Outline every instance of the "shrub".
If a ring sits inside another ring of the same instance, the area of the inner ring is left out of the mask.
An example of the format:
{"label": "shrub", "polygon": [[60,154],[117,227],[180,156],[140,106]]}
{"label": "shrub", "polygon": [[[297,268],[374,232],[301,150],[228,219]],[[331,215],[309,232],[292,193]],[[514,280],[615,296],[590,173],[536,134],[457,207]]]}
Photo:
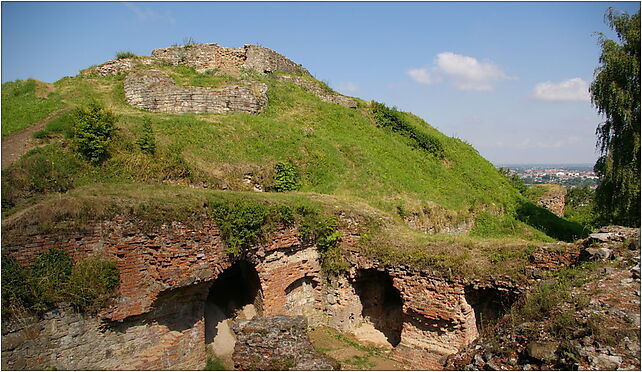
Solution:
{"label": "shrub", "polygon": [[94,101],[87,106],[76,109],[73,114],[74,120],[74,129],[75,145],[78,152],[89,161],[95,164],[101,162],[107,158],[108,154],[108,146],[115,131],[116,116],[112,113]]}
{"label": "shrub", "polygon": [[138,138],[136,142],[142,151],[149,154],[154,154],[156,149],[156,145],[155,138],[151,124],[151,120],[148,118],[144,118],[142,125],[142,133]]}
{"label": "shrub", "polygon": [[275,191],[280,192],[290,191],[298,189],[300,187],[299,176],[297,166],[288,162],[278,162],[275,166],[274,187]]}
{"label": "shrub", "polygon": [[393,108],[389,108],[382,103],[372,102],[372,113],[377,124],[382,127],[389,128],[394,132],[397,132],[412,140],[416,146],[426,151],[436,157],[440,158],[444,158],[444,151],[440,141],[432,136],[416,128],[402,117],[400,112]]}
{"label": "shrub", "polygon": [[284,216],[283,209],[278,209],[256,201],[240,201],[218,203],[213,206],[214,215],[222,235],[228,245],[227,252],[236,255],[240,254],[241,250],[249,247],[262,241],[263,234],[269,221],[273,224],[278,221],[279,216]]}
{"label": "shrub", "polygon": [[129,51],[120,51],[116,53],[116,59],[133,58],[137,56],[133,53],[134,52]]}

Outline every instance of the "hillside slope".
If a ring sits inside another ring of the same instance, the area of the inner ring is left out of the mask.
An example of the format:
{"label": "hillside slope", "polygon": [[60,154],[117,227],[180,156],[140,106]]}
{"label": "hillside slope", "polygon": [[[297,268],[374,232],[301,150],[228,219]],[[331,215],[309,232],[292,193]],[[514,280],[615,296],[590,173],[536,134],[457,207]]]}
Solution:
{"label": "hillside slope", "polygon": [[[100,68],[118,66],[118,59],[88,70],[74,77],[66,77],[54,83],[55,107],[81,107],[95,101],[117,115],[117,134],[108,147],[109,157],[99,165],[85,161],[74,151],[73,110],[49,123],[36,136],[46,145],[29,153],[2,173],[2,216],[8,216],[40,201],[47,194],[65,192],[80,186],[101,183],[175,184],[190,187],[242,191],[261,190],[271,192],[279,190],[277,183],[283,169],[288,170],[296,193],[328,194],[347,203],[365,204],[386,214],[399,224],[406,223],[421,232],[470,235],[473,239],[504,238],[546,241],[552,238],[570,240],[583,234],[578,225],[572,224],[531,203],[518,193],[502,175],[469,144],[444,135],[416,116],[369,102],[342,97],[304,71],[258,71],[246,68],[205,69],[177,61],[169,62],[148,57],[127,58],[127,71],[117,70],[115,75],[100,76]],[[179,90],[183,87],[203,87],[218,88],[263,84],[267,87],[267,105],[258,113],[154,113],[129,105],[125,94],[124,81],[133,70],[152,70],[169,77]],[[137,143],[143,134],[143,122],[150,126],[157,149],[152,154],[144,152]],[[3,85],[3,108],[12,105],[19,97],[4,93],[15,82]],[[332,97],[338,102],[351,101],[355,107],[329,102],[324,97]],[[393,118],[393,125],[382,120],[381,112]],[[15,123],[6,123],[3,116],[3,134]]]}

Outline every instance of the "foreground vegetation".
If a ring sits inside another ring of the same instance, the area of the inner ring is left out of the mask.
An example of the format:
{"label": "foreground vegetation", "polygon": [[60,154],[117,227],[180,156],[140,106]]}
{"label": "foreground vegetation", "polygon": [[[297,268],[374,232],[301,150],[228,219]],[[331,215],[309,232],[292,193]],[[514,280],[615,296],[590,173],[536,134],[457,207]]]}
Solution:
{"label": "foreground vegetation", "polygon": [[96,256],[90,257],[75,264],[66,251],[58,248],[52,248],[42,254],[28,267],[20,265],[14,258],[7,256],[2,256],[2,310],[3,316],[30,313],[40,314],[62,303],[68,303],[78,310],[84,312],[93,312],[101,308],[107,300],[116,294],[115,289],[119,282],[119,275],[115,262]]}

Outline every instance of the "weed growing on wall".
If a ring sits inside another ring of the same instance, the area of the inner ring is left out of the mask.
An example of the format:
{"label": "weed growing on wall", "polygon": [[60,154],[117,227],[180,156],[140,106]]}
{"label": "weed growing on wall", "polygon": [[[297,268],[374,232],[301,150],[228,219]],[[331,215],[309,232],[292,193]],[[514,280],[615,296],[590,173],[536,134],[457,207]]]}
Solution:
{"label": "weed growing on wall", "polygon": [[36,259],[30,267],[21,266],[13,257],[3,256],[2,261],[2,309],[3,315],[10,315],[14,312],[23,309],[40,314],[63,302],[69,303],[77,310],[83,312],[95,312],[103,306],[107,300],[115,295],[115,289],[119,282],[119,275],[115,262],[95,256],[90,257],[75,264],[67,252],[59,248],[51,248]]}

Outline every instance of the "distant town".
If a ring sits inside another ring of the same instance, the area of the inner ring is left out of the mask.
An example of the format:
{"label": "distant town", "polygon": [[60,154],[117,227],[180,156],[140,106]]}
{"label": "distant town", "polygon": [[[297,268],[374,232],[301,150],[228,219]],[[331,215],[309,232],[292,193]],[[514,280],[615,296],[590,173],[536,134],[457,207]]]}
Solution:
{"label": "distant town", "polygon": [[551,164],[547,165],[539,164],[500,164],[496,167],[509,169],[511,174],[517,174],[527,185],[552,183],[563,185],[567,187],[581,187],[588,186],[594,189],[599,183],[599,179],[594,173],[592,164]]}

